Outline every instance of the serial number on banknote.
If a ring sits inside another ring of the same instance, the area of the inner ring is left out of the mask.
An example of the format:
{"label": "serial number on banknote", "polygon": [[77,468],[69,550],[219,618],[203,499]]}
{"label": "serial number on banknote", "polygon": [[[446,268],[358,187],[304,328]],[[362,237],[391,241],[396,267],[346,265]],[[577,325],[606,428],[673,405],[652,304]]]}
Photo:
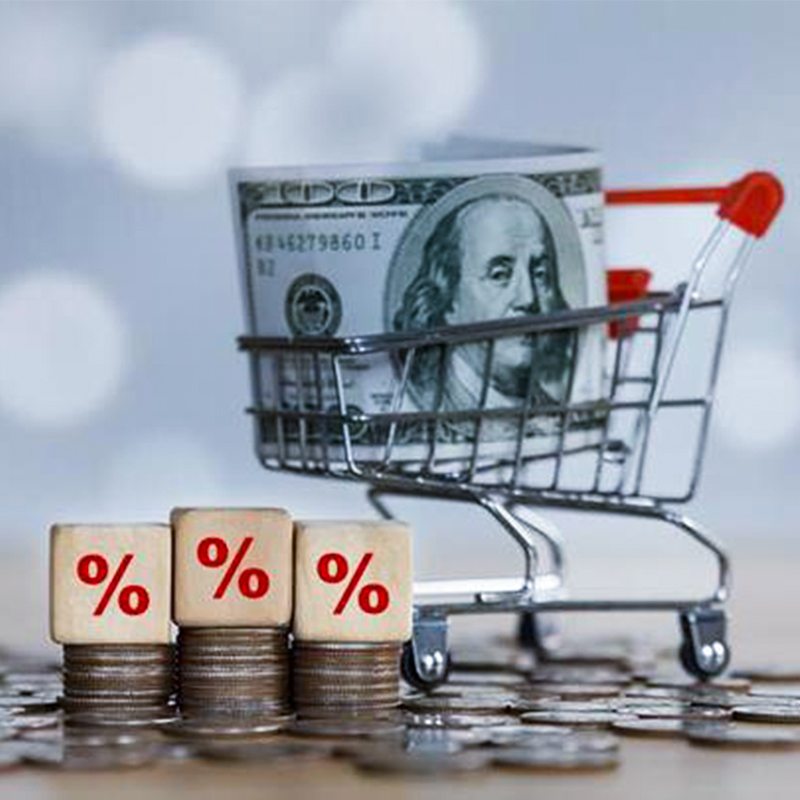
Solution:
{"label": "serial number on banknote", "polygon": [[327,252],[344,252],[369,250],[376,251],[382,250],[381,231],[371,231],[369,232],[303,233],[261,234],[255,237],[254,243],[255,251],[262,254],[280,252],[290,253]]}

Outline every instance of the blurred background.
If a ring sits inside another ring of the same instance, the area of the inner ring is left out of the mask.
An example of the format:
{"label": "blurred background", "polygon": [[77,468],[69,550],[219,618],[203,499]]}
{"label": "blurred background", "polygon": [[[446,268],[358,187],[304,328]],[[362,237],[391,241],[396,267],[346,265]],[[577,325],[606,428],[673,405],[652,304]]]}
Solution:
{"label": "blurred background", "polygon": [[[237,2],[5,2],[0,7],[0,553],[26,558],[19,580],[43,595],[47,527],[54,521],[165,520],[172,505],[285,505],[300,517],[362,516],[371,514],[360,487],[263,472],[252,454],[247,367],[234,342],[244,328],[226,176],[229,166],[396,159],[413,155],[419,144],[460,132],[497,138],[590,145],[603,151],[606,186],[728,183],[754,167],[774,171],[786,183],[787,205],[741,283],[729,331],[720,392],[701,489],[688,511],[743,554],[789,547],[798,528],[793,502],[800,472],[800,269],[800,228],[794,223],[800,159],[797,143],[800,6],[775,2]],[[578,517],[564,521],[587,587],[612,586],[628,553],[657,556],[653,572],[631,575],[633,586],[649,592],[659,574],[688,587],[699,564],[698,585],[708,584],[707,564],[675,536],[644,534],[639,524]],[[397,511],[418,523],[417,566],[420,574],[512,573],[515,553],[476,511],[402,502]],[[714,219],[710,210],[608,213],[608,263],[650,266],[660,289],[680,281]]]}

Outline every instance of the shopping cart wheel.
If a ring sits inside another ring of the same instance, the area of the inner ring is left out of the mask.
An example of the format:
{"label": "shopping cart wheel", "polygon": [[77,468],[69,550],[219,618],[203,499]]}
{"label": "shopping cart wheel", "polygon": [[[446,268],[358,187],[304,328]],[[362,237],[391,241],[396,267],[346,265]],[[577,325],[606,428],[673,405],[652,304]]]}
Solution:
{"label": "shopping cart wheel", "polygon": [[533,650],[536,655],[546,659],[557,647],[560,636],[559,626],[554,617],[534,612],[527,611],[520,614],[517,629],[517,640],[519,645],[525,649]]}
{"label": "shopping cart wheel", "polygon": [[446,681],[449,675],[451,666],[451,656],[446,655],[442,671],[436,674],[424,673],[419,669],[414,653],[414,647],[411,641],[404,645],[401,662],[401,670],[404,680],[413,687],[422,691],[431,691]]}
{"label": "shopping cart wheel", "polygon": [[411,686],[424,691],[429,691],[445,682],[450,672],[451,660],[447,645],[448,622],[446,617],[438,616],[428,616],[415,612],[412,638],[403,648],[401,667],[403,677]]}
{"label": "shopping cart wheel", "polygon": [[718,609],[699,608],[680,613],[680,622],[683,640],[679,653],[681,664],[687,672],[701,680],[712,678],[723,673],[730,661],[730,648],[726,641],[726,618],[724,612]]}

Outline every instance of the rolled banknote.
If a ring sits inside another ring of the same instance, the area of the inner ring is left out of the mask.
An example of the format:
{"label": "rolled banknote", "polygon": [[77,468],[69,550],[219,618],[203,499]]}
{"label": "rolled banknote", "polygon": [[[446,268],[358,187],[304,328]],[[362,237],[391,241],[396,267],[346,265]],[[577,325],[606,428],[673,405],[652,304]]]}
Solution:
{"label": "rolled banknote", "polygon": [[[504,144],[460,139],[427,151],[428,158],[408,163],[232,170],[231,185],[236,235],[249,335],[276,337],[357,337],[390,333],[411,336],[452,326],[531,317],[606,303],[603,245],[603,201],[599,155],[590,149]],[[341,359],[338,381],[327,360],[274,352],[261,357],[254,387],[256,407],[264,411],[346,411],[367,416],[400,412],[408,416],[401,423],[352,425],[348,429],[356,457],[365,461],[451,463],[480,450],[480,459],[510,458],[522,442],[526,454],[541,454],[564,444],[565,433],[578,447],[598,426],[598,415],[545,413],[564,405],[596,399],[602,371],[603,330],[563,330],[417,349],[410,364],[405,353],[396,349]],[[341,430],[286,424],[260,426],[260,454],[269,459],[277,454],[328,461],[341,459]],[[472,411],[497,410],[479,421]],[[519,413],[524,408],[544,410],[542,414]]]}

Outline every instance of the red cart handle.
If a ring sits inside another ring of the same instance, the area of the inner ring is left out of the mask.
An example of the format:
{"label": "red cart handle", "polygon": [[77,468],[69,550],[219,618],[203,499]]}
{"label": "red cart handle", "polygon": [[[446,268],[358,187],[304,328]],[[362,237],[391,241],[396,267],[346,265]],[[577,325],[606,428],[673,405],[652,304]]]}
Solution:
{"label": "red cart handle", "polygon": [[673,188],[646,190],[622,190],[606,192],[606,202],[611,205],[636,204],[674,204],[719,203],[718,215],[754,237],[762,237],[768,230],[783,204],[784,190],[778,178],[767,172],[752,172],[728,186],[717,187]]}

